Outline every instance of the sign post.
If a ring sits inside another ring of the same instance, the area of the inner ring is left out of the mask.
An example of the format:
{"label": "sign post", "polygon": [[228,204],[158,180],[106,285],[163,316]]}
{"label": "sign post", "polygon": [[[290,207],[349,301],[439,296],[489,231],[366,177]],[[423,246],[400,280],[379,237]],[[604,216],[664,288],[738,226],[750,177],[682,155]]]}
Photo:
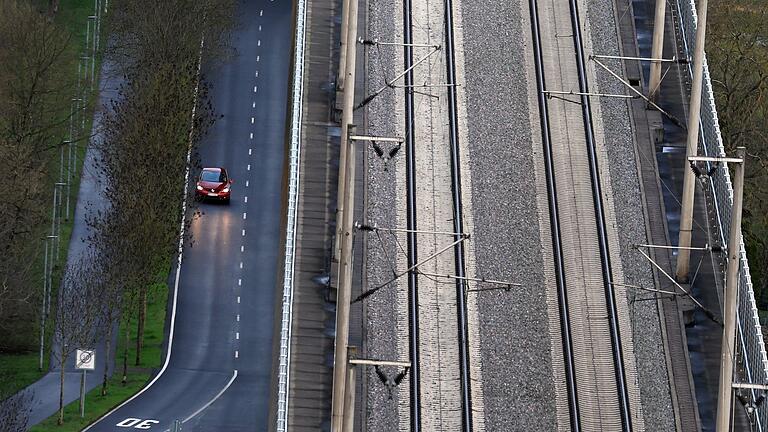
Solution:
{"label": "sign post", "polygon": [[86,374],[87,370],[95,370],[95,350],[85,350],[77,349],[75,359],[76,365],[76,369],[82,370],[83,374],[81,379],[80,398],[80,410],[81,418],[84,417],[85,405],[85,388]]}

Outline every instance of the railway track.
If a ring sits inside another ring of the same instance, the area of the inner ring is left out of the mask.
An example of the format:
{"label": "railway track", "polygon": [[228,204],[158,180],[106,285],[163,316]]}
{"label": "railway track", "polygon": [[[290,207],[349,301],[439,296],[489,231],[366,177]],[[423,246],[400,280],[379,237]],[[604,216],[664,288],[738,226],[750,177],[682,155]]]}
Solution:
{"label": "railway track", "polygon": [[[412,31],[411,0],[403,0],[404,57],[405,71],[404,82],[406,87],[405,96],[405,127],[406,187],[406,225],[408,230],[407,237],[407,265],[410,269],[416,264],[417,260],[416,215],[414,123],[414,92],[407,87],[413,85],[413,38]],[[408,272],[408,310],[409,332],[409,360],[411,364],[409,381],[410,387],[410,431],[421,431],[421,412],[419,346],[419,318],[418,295],[418,280],[415,272]]]}
{"label": "railway track", "polygon": [[[567,12],[563,2],[556,3],[549,0],[529,0],[540,122],[545,159],[545,171],[559,307],[570,424],[571,430],[633,430],[614,289],[594,134],[577,0],[569,0]],[[555,90],[578,89],[579,102],[556,99],[549,105],[548,84]],[[544,3],[546,25],[541,25],[539,3]],[[572,36],[569,44],[563,37],[569,30]],[[544,46],[552,48],[551,52],[544,52]]]}
{"label": "railway track", "polygon": [[[417,130],[416,123],[425,123],[417,118],[414,85],[414,13],[412,0],[403,0],[404,69],[408,71],[404,76],[405,120],[406,186],[407,263],[409,268],[418,263],[418,256],[428,256],[439,247],[440,237],[433,237],[417,242],[417,208],[426,209],[422,218],[433,219],[425,229],[452,232],[453,254],[434,261],[434,272],[455,273],[455,291],[452,296],[440,291],[441,283],[432,278],[426,278],[418,269],[408,273],[409,356],[411,364],[410,375],[410,431],[431,430],[461,430],[467,432],[472,430],[472,417],[466,299],[465,264],[463,209],[462,203],[454,44],[452,0],[445,0],[442,7],[443,39],[436,41],[430,31],[419,30],[419,44],[437,43],[442,45],[444,71],[435,75],[433,67],[429,67],[429,72],[418,74],[421,81],[434,83],[435,79],[445,81],[440,87],[446,97],[445,118],[436,119],[434,105],[444,103],[422,95],[431,114],[422,131]],[[427,187],[444,196],[426,204],[417,203],[417,177],[442,164],[451,166],[448,178],[426,180]],[[434,9],[421,3],[419,7],[419,21],[434,20]],[[416,139],[422,144],[429,140],[434,150],[426,157],[422,151],[417,162]],[[446,207],[450,207],[449,218],[443,218],[443,222],[452,221],[449,227],[435,221],[447,211]],[[427,357],[428,369],[422,374],[422,356]],[[443,131],[436,124],[447,124],[447,130]],[[429,375],[427,383],[421,381],[425,375]],[[454,316],[446,317],[452,307]],[[437,390],[433,389],[435,379],[438,383]],[[420,294],[420,283],[424,286]]]}

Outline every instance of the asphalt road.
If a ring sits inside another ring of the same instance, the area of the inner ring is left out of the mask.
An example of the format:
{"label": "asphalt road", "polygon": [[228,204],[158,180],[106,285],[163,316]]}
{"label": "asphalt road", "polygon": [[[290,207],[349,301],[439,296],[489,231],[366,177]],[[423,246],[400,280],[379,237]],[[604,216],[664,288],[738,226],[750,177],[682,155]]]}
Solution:
{"label": "asphalt road", "polygon": [[237,54],[225,64],[205,73],[213,84],[211,94],[218,114],[224,114],[205,139],[200,150],[203,165],[226,167],[234,183],[231,204],[202,203],[203,216],[192,224],[193,245],[185,245],[180,274],[169,362],[157,379],[146,390],[96,423],[89,431],[167,430],[176,419],[183,421],[183,431],[243,431],[266,430],[269,417],[276,289],[281,253],[283,202],[281,185],[284,174],[285,134],[292,27],[292,4],[288,0],[268,1],[241,1],[237,16],[241,22],[232,39]]}

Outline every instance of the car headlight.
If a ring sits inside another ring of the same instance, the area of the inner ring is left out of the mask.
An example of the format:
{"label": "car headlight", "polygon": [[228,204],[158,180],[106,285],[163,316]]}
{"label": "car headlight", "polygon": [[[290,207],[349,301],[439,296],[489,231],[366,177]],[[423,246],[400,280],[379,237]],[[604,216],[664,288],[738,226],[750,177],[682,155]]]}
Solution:
{"label": "car headlight", "polygon": [[203,187],[199,185],[195,186],[197,187],[197,190],[203,190]]}
{"label": "car headlight", "polygon": [[228,186],[226,187],[223,189],[222,188],[222,192],[226,193],[230,191],[230,187]]}

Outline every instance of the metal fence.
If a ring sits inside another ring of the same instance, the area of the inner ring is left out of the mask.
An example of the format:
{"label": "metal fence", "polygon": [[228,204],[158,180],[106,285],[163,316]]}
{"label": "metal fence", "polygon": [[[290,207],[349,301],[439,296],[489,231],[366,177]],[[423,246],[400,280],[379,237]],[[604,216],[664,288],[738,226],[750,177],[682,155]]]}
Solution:
{"label": "metal fence", "polygon": [[289,164],[290,169],[289,180],[284,269],[282,310],[278,380],[278,395],[276,428],[277,432],[284,432],[288,430],[289,393],[291,361],[291,337],[295,254],[297,219],[297,210],[299,199],[299,184],[301,153],[301,133],[306,24],[306,0],[297,0],[296,5],[296,17],[292,85],[292,101]]}
{"label": "metal fence", "polygon": [[[740,242],[739,289],[736,363],[738,367],[735,380],[759,384],[768,384],[768,362],[751,280],[743,238]],[[724,156],[725,152],[719,126],[712,85],[706,59],[704,63],[701,110],[699,151],[708,156]],[[726,245],[729,237],[733,191],[728,168],[721,163],[709,182],[721,244]],[[697,21],[696,7],[693,0],[677,0],[678,18],[682,33],[683,48],[688,58],[692,57]],[[761,404],[757,408],[753,418],[755,430],[762,431],[768,429],[768,404]],[[753,390],[751,395],[751,401],[755,401],[759,394]],[[692,76],[692,66],[690,61],[687,67],[690,78]]]}

